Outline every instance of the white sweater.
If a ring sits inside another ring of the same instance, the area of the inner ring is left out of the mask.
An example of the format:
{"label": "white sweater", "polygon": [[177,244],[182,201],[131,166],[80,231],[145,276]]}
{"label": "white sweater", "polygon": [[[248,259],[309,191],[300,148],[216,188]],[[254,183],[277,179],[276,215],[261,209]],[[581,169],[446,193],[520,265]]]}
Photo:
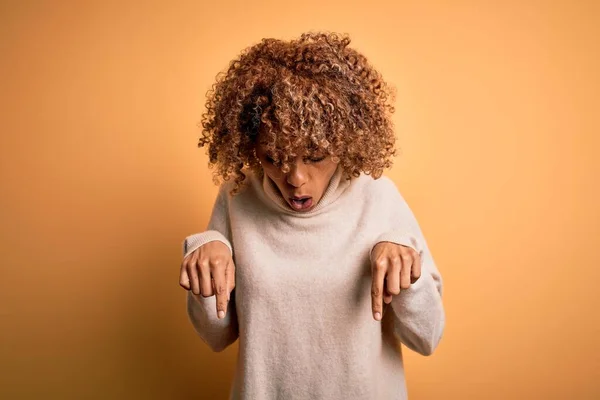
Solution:
{"label": "white sweater", "polygon": [[[236,283],[225,319],[217,319],[215,295],[207,298],[188,292],[187,309],[191,323],[201,338],[215,351],[220,351],[240,338],[236,373],[231,391],[230,399],[311,399],[368,400],[407,399],[407,394],[400,343],[423,355],[431,355],[441,339],[445,323],[445,314],[442,302],[442,279],[413,213],[393,182],[384,176],[376,180],[365,174],[347,181],[339,167],[318,204],[309,212],[299,212],[289,208],[271,180],[264,174],[249,174],[249,188],[235,196],[228,195],[233,183],[229,181],[222,185],[214,206],[207,230],[187,237],[183,244],[184,256],[211,240],[220,240],[231,248],[236,268]],[[377,322],[373,317],[371,303],[371,274],[370,251],[381,240],[412,247],[421,253],[422,274],[419,280],[393,298],[392,303],[384,306],[383,320]]]}

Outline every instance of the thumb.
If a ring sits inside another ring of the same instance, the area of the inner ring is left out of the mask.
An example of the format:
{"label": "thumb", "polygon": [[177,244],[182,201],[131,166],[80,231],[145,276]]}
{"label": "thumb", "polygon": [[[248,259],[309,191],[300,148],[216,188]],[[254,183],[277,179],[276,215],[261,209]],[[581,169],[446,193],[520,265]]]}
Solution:
{"label": "thumb", "polygon": [[190,290],[191,288],[190,281],[187,270],[186,268],[182,268],[180,276],[180,280],[179,282],[180,286],[181,286],[187,290]]}

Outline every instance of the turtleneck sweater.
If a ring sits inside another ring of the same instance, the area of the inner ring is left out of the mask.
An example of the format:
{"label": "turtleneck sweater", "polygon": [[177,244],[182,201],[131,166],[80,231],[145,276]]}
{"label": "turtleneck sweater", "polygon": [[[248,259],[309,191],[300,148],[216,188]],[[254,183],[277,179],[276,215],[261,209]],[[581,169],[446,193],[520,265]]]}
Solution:
{"label": "turtleneck sweater", "polygon": [[[188,292],[187,311],[190,322],[197,333],[213,351],[222,351],[239,338],[236,371],[230,391],[230,399],[270,400],[275,399],[305,400],[312,399],[400,400],[408,398],[401,345],[424,355],[431,355],[440,342],[445,324],[445,313],[442,302],[442,279],[416,218],[395,184],[386,176],[375,179],[365,174],[347,179],[342,169],[338,167],[321,198],[312,210],[304,212],[291,209],[267,174],[245,171],[248,186],[236,195],[231,196],[232,180],[221,184],[206,230],[189,236],[183,241],[183,256],[187,255],[206,243],[215,240],[225,243],[231,251],[236,270],[236,279],[225,318],[217,319],[216,296],[205,297]],[[384,305],[382,321],[373,319],[371,303],[371,251],[378,242],[390,242],[411,247],[421,254],[421,278]]]}

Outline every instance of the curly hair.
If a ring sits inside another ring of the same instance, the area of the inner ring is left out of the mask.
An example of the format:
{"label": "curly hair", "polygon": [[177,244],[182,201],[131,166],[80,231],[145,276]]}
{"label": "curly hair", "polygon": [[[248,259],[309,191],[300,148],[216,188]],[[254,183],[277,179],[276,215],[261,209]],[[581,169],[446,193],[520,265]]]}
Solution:
{"label": "curly hair", "polygon": [[319,152],[340,163],[348,178],[360,176],[361,171],[378,179],[386,168],[390,168],[396,151],[391,115],[394,111],[394,90],[369,63],[365,56],[348,46],[351,40],[348,36],[329,32],[306,32],[297,39],[286,41],[266,37],[259,43],[243,50],[238,58],[231,61],[226,72],[220,72],[215,82],[207,93],[206,112],[201,116],[202,134],[197,147],[208,145],[209,168],[217,167],[212,176],[216,185],[221,178],[226,181],[233,177],[236,182],[231,194],[239,193],[246,176],[242,170],[246,167],[256,171],[262,171],[255,151],[259,132],[267,139],[262,142],[283,173],[289,171],[289,161],[295,158],[297,149],[304,149],[311,154]]}

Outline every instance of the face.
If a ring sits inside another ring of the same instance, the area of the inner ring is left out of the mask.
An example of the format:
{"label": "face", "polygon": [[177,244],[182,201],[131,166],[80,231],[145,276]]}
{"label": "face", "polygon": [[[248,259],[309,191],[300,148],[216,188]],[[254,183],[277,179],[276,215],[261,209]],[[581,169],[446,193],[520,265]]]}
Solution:
{"label": "face", "polygon": [[305,212],[312,210],[320,200],[337,168],[338,163],[331,160],[331,156],[308,155],[306,151],[297,151],[298,157],[294,160],[290,162],[290,170],[286,173],[282,172],[278,166],[274,165],[273,160],[267,152],[261,141],[259,136],[256,154],[261,163],[265,175],[272,179],[290,208],[296,211]]}

